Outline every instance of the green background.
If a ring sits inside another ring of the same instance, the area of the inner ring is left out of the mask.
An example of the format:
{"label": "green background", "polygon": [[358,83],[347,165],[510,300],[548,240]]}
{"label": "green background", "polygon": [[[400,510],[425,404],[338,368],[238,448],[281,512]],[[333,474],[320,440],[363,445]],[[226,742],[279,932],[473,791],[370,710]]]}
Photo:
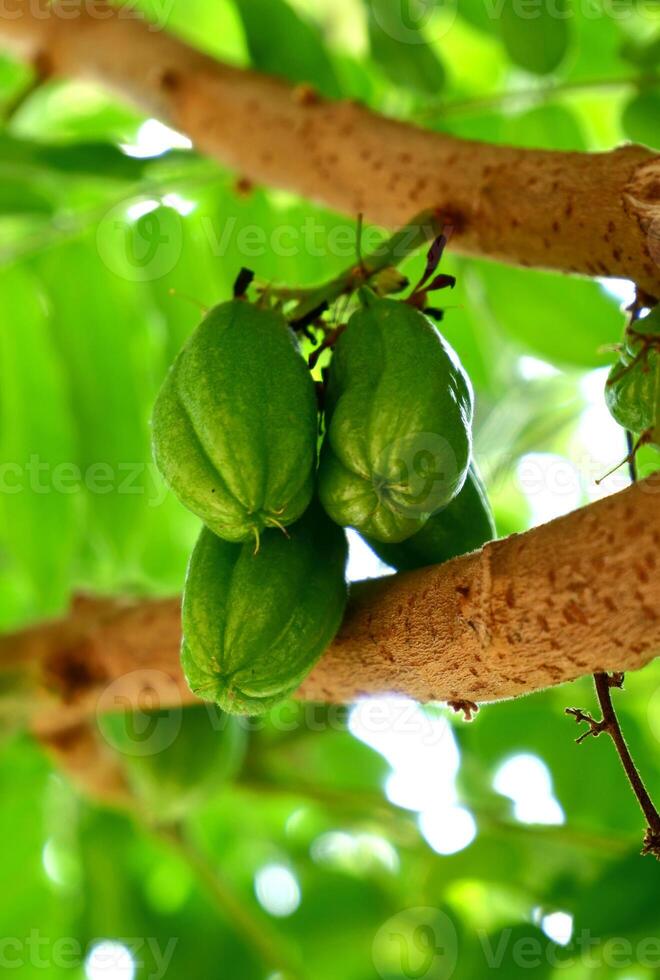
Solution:
{"label": "green background", "polygon": [[[410,713],[414,734],[368,746],[357,713],[290,706],[250,732],[243,768],[191,814],[186,829],[199,861],[142,822],[84,799],[7,716],[0,754],[0,835],[4,884],[0,900],[0,936],[19,941],[23,977],[131,977],[132,964],[114,974],[80,962],[100,940],[121,941],[132,953],[138,978],[158,975],[147,937],[162,950],[176,938],[166,977],[274,978],[287,976],[257,954],[244,920],[261,930],[276,961],[281,943],[314,980],[426,977],[549,977],[642,980],[658,975],[660,870],[652,858],[638,858],[643,823],[608,740],[590,740],[576,748],[566,705],[593,706],[589,681],[484,709],[470,725],[440,707]],[[30,80],[27,68],[0,57],[0,461],[0,627],[6,631],[65,612],[74,591],[163,596],[179,591],[197,524],[165,490],[150,460],[148,419],[166,367],[207,306],[227,296],[239,267],[250,266],[261,281],[307,284],[324,280],[353,261],[355,223],[278,191],[237,187],[237,176],[198,156],[178,137],[88,84],[56,80],[23,97]],[[358,98],[376,109],[447,133],[528,147],[605,151],[626,138],[660,146],[660,21],[651,3],[609,5],[599,0],[538,5],[538,17],[522,17],[514,0],[449,0],[421,18],[390,0],[173,0],[166,10],[166,27],[218,57],[315,84],[325,95]],[[622,457],[624,442],[601,402],[605,371],[624,326],[620,305],[629,288],[446,256],[441,269],[458,277],[442,327],[472,377],[477,397],[476,450],[502,534],[516,532],[626,484],[624,469],[597,488],[594,481]],[[617,702],[633,752],[654,793],[659,794],[660,669],[653,665],[628,680]],[[503,762],[533,755],[510,766],[517,803],[494,789]],[[55,942],[70,936],[83,952],[68,965],[55,955]],[[471,814],[477,836],[465,847],[450,828]],[[34,929],[46,942],[47,972],[26,941]],[[355,576],[374,570],[367,555],[353,555]],[[164,5],[144,0],[145,11],[162,16]],[[438,744],[419,748],[427,728]],[[651,454],[640,460],[643,472],[656,465]],[[499,950],[498,966],[489,965],[487,951]]]}

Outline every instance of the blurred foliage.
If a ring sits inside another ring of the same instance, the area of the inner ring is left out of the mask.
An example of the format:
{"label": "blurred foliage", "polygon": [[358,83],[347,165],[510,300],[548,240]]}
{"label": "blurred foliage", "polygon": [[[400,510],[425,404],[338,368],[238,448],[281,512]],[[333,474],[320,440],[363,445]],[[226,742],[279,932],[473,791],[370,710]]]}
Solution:
{"label": "blurred foliage", "polygon": [[[233,783],[222,782],[178,826],[164,829],[85,799],[27,736],[15,736],[0,747],[0,827],[5,887],[0,912],[3,957],[23,957],[21,977],[54,977],[84,976],[81,958],[102,939],[118,941],[133,951],[138,978],[207,976],[370,980],[374,977],[481,978],[497,959],[499,976],[646,980],[658,974],[658,867],[637,855],[642,823],[609,744],[603,738],[575,747],[565,705],[593,705],[586,681],[482,710],[471,726],[430,707],[425,716],[449,727],[421,781],[432,786],[455,741],[461,759],[456,794],[476,820],[476,839],[448,855],[431,848],[415,811],[391,804],[384,792],[391,764],[347,730],[347,711],[297,704],[248,729],[246,760]],[[355,260],[355,223],[278,191],[247,187],[186,147],[179,138],[89,83],[52,80],[30,93],[28,69],[3,57],[0,61],[0,453],[0,625],[7,631],[64,611],[74,590],[156,595],[178,592],[197,526],[164,489],[150,459],[148,422],[153,396],[174,354],[199,320],[199,308],[227,296],[239,266],[247,265],[264,281],[318,283]],[[171,0],[140,0],[150,17],[212,54],[313,85],[327,95],[361,99],[378,110],[456,135],[560,150],[605,150],[625,138],[660,146],[660,16],[652,4],[532,4],[462,0],[416,9],[385,0]],[[477,393],[476,454],[491,493],[501,534],[515,531],[626,484],[621,472],[598,491],[593,482],[623,455],[623,441],[602,405],[603,367],[624,326],[617,298],[600,283],[447,256],[442,269],[458,276],[441,328],[467,365]],[[634,756],[658,795],[659,668],[631,676],[617,701]],[[553,827],[525,820],[492,783],[504,760],[530,753],[545,765],[565,821]],[[556,942],[547,936],[554,912],[573,916],[573,931]],[[540,467],[534,487],[521,477],[524,462]],[[657,455],[643,450],[641,472],[657,468]],[[130,977],[131,971],[100,974],[90,960],[86,976]],[[423,260],[417,256],[405,268],[412,279]]]}

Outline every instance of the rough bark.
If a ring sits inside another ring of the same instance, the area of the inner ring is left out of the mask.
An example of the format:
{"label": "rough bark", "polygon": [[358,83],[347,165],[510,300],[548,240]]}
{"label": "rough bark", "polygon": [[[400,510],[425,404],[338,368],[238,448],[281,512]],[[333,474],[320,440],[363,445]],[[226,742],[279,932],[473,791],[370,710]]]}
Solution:
{"label": "rough bark", "polygon": [[[513,697],[599,671],[639,669],[660,651],[660,480],[657,476],[529,532],[491,543],[481,550],[439,566],[355,585],[344,624],[332,645],[298,692],[301,698],[340,703],[368,694],[396,692],[421,700],[490,701]],[[193,700],[179,669],[179,599],[128,601],[89,598],[77,600],[68,618],[0,638],[0,669],[17,678],[15,688],[25,693],[29,722],[41,735],[70,727],[93,713],[133,705],[174,705]]]}
{"label": "rough bark", "polygon": [[219,63],[166,34],[98,2],[77,8],[68,1],[45,10],[46,0],[16,0],[0,14],[0,43],[37,63],[42,71],[98,80],[190,136],[198,148],[251,180],[289,189],[352,216],[362,211],[368,220],[394,228],[425,208],[442,208],[455,227],[451,246],[462,252],[518,264],[592,275],[630,278],[652,297],[660,297],[660,157],[644,147],[630,145],[602,154],[532,151],[461,140],[387,119],[355,103],[321,101],[306,86],[293,87],[272,78]]}

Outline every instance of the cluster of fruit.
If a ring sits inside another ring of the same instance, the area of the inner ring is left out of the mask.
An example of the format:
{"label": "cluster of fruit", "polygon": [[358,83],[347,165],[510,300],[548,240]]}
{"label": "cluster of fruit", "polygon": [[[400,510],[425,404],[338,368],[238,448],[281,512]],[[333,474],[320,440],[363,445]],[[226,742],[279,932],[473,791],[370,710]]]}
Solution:
{"label": "cluster of fruit", "polygon": [[284,313],[263,297],[255,304],[242,295],[213,309],[186,343],[163,384],[152,415],[155,461],[175,495],[205,523],[190,562],[184,591],[182,664],[192,692],[232,713],[259,714],[295,691],[340,627],[347,596],[345,527],[354,527],[386,562],[398,570],[436,563],[478,547],[494,535],[491,513],[476,472],[471,466],[472,389],[457,357],[429,318],[416,305],[360,290],[360,304],[340,333],[329,366],[320,413],[315,383]]}
{"label": "cluster of fruit", "polygon": [[605,392],[606,401],[611,414],[619,424],[638,437],[637,445],[650,442],[660,447],[660,306],[656,306],[645,318],[635,320],[628,325],[619,353],[618,363],[611,369],[607,382]]}

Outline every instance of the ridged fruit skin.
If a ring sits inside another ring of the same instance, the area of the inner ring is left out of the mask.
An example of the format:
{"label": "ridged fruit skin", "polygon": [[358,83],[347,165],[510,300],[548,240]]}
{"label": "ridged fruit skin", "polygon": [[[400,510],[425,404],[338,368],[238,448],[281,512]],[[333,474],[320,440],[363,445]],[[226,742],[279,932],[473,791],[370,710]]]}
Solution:
{"label": "ridged fruit skin", "polygon": [[619,424],[634,433],[648,433],[654,443],[660,442],[660,310],[656,309],[644,319],[636,321],[627,329],[619,361],[610,371],[605,388],[605,399],[610,412]]}
{"label": "ridged fruit skin", "polygon": [[254,541],[266,526],[290,525],[302,515],[312,497],[318,428],[315,386],[292,333],[283,317],[274,311],[259,309],[240,299],[214,307],[190,338],[177,357],[159,393],[153,413],[152,426],[154,455],[159,469],[181,502],[216,533],[228,541]]}
{"label": "ridged fruit skin", "polygon": [[433,515],[420,531],[403,542],[392,544],[382,543],[368,537],[364,538],[376,554],[387,564],[398,571],[405,571],[442,563],[460,555],[476,550],[497,536],[492,512],[483,483],[475,467],[471,465],[464,486],[456,497],[441,511]]}
{"label": "ridged fruit skin", "polygon": [[184,590],[182,664],[189,686],[198,697],[214,701],[225,711],[238,714],[261,714],[295,691],[334,636],[342,620],[347,594],[344,576],[347,554],[345,533],[331,522],[315,502],[300,520],[288,529],[288,537],[278,530],[265,530],[257,554],[251,544],[234,544],[220,539],[204,528],[192,554]]}
{"label": "ridged fruit skin", "polygon": [[330,368],[326,401],[327,433],[323,444],[319,474],[319,497],[329,516],[341,526],[351,526],[376,540],[387,543],[401,542],[419,531],[431,514],[448,504],[464,485],[470,459],[473,398],[471,386],[454,351],[441,337],[431,320],[416,308],[397,300],[369,298],[363,307],[354,313],[337,345]]}
{"label": "ridged fruit skin", "polygon": [[[149,818],[159,823],[174,822],[189,814],[239,771],[245,752],[247,733],[238,720],[224,713],[214,705],[198,704],[175,709],[149,711],[146,721],[143,712],[135,721],[132,712],[120,712],[103,715],[99,718],[99,727],[106,740],[119,754],[127,780],[138,802]],[[145,745],[150,750],[145,755],[135,751]],[[144,740],[151,731],[151,744]]]}

